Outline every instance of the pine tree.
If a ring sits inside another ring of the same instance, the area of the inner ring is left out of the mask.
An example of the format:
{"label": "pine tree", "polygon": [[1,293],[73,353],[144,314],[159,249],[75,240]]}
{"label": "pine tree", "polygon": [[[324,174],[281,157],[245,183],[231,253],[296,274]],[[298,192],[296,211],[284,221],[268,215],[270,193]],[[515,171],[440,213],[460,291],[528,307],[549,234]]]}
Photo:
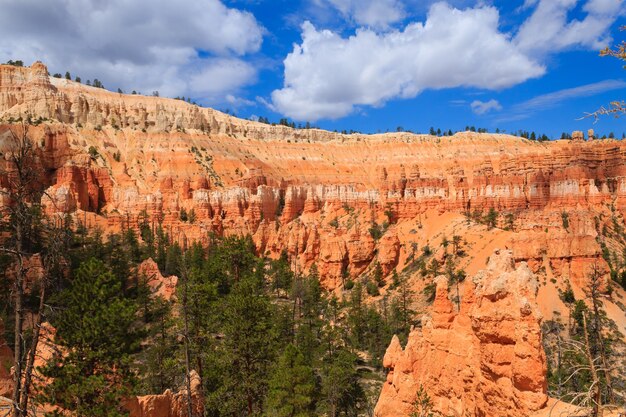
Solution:
{"label": "pine tree", "polygon": [[276,337],[272,320],[272,306],[269,300],[263,293],[261,283],[253,276],[247,275],[234,285],[232,290],[221,305],[223,342],[218,349],[219,354],[217,358],[223,370],[218,390],[210,394],[210,407],[217,407],[222,415],[252,415],[263,411],[263,402],[267,389],[268,375],[275,356],[275,345]]}
{"label": "pine tree", "polygon": [[54,343],[61,348],[49,361],[42,370],[44,376],[51,379],[42,389],[41,402],[64,409],[76,415],[100,417],[117,417],[129,414],[123,408],[122,401],[131,391],[134,382],[130,356],[139,348],[140,334],[131,327],[136,319],[137,307],[132,301],[124,297],[120,280],[100,261],[92,258],[79,267],[69,287],[58,294],[59,303],[53,323],[57,330]]}
{"label": "pine tree", "polygon": [[267,415],[274,417],[304,417],[314,415],[312,406],[315,392],[315,380],[313,369],[307,363],[301,352],[293,345],[289,343],[280,357],[278,363],[273,372],[269,382],[269,389],[266,403]]}
{"label": "pine tree", "polygon": [[343,414],[348,415],[356,415],[356,411],[359,401],[365,397],[363,391],[358,381],[358,374],[356,368],[356,356],[344,349],[339,348],[335,351],[326,361],[322,368],[321,375],[321,399],[319,407],[328,417],[335,417]]}

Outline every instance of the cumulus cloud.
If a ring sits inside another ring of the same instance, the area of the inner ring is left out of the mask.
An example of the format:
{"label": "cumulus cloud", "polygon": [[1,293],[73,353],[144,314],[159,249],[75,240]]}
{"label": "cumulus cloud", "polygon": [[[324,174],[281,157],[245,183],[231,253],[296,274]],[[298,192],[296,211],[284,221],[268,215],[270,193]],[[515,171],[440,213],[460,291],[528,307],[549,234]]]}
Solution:
{"label": "cumulus cloud", "polygon": [[510,36],[499,31],[499,12],[495,7],[485,6],[460,10],[443,3],[436,3],[430,9],[426,21],[408,24],[403,30],[391,30],[379,33],[370,29],[358,29],[354,35],[346,38],[327,30],[317,30],[309,21],[302,24],[302,41],[285,59],[284,87],[272,92],[272,105],[282,113],[298,120],[316,120],[322,118],[340,118],[350,113],[359,105],[380,106],[390,99],[414,97],[426,88],[437,89],[464,86],[496,90],[505,88],[544,74],[545,67],[519,51],[511,41]]}
{"label": "cumulus cloud", "polygon": [[473,112],[478,115],[483,115],[492,111],[498,111],[502,109],[501,105],[496,99],[492,99],[486,102],[478,100],[473,101],[470,105]]}
{"label": "cumulus cloud", "polygon": [[132,1],[116,0],[104,1],[92,0],[0,0],[0,60],[21,59],[29,63],[35,60],[41,60],[48,64],[50,71],[65,73],[67,69],[85,79],[99,78],[107,87],[148,92],[159,90],[164,95],[192,95],[213,100],[254,81],[256,74],[254,67],[242,59],[248,54],[257,52],[261,46],[264,30],[250,13],[227,7],[219,0],[136,0]]}
{"label": "cumulus cloud", "polygon": [[400,21],[405,15],[404,5],[398,0],[316,0],[316,3],[321,6],[325,6],[330,5],[339,11],[344,18],[359,25],[375,28],[386,28],[391,24]]}
{"label": "cumulus cloud", "polygon": [[589,0],[585,2],[582,8],[586,15],[582,20],[577,19],[569,20],[567,15],[581,2],[577,0],[526,0],[525,7],[536,7],[532,14],[521,26],[515,38],[515,43],[521,51],[536,55],[559,51],[574,47],[582,47],[594,49],[599,49],[607,45],[610,41],[608,30],[622,12],[623,0]]}

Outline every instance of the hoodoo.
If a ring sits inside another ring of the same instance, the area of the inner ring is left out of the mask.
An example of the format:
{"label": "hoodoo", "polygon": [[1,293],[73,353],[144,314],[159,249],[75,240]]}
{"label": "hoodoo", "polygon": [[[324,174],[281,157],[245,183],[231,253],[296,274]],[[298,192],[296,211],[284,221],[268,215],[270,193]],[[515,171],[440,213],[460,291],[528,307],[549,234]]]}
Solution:
{"label": "hoodoo", "polygon": [[[574,132],[572,140],[534,141],[510,135],[468,132],[439,136],[402,132],[368,135],[295,128],[240,119],[224,113],[174,99],[120,94],[49,75],[46,66],[38,61],[30,67],[0,65],[0,208],[8,211],[18,203],[10,189],[20,174],[10,157],[12,142],[20,132],[32,143],[32,169],[42,190],[40,197],[41,215],[67,225],[77,234],[40,242],[34,238],[25,263],[39,261],[37,271],[8,265],[2,276],[7,282],[20,275],[20,295],[33,305],[43,277],[54,277],[54,290],[72,299],[74,304],[40,315],[28,312],[23,329],[53,328],[36,321],[45,316],[59,330],[49,337],[67,344],[60,351],[48,348],[46,378],[61,377],[54,360],[80,368],[85,355],[73,355],[71,343],[119,355],[116,362],[94,355],[99,365],[79,369],[93,375],[96,388],[108,394],[109,383],[122,385],[150,367],[152,374],[141,383],[144,396],[136,397],[123,390],[115,391],[116,406],[135,417],[183,417],[209,409],[231,415],[262,413],[263,407],[276,411],[296,397],[306,411],[338,416],[343,403],[362,413],[367,408],[380,417],[399,417],[414,414],[419,395],[428,409],[445,415],[522,417],[543,410],[563,383],[561,356],[560,333],[594,344],[598,357],[608,363],[602,347],[609,329],[626,333],[625,294],[618,281],[624,279],[624,211],[626,207],[626,142],[611,139],[585,141],[582,132]],[[5,342],[7,323],[0,319],[0,395],[9,395],[20,380],[12,377],[12,350]],[[67,324],[80,322],[62,314],[97,316],[90,308],[97,302],[102,309],[113,308],[115,320],[89,321],[82,333]],[[48,271],[50,259],[36,252],[60,242],[82,262],[68,256]],[[366,372],[377,372],[367,391],[342,389],[360,382]],[[48,402],[59,408],[80,407],[68,396],[62,401],[48,391]],[[113,381],[98,374],[99,370],[136,369]],[[111,335],[122,347],[102,345]],[[126,321],[122,330],[111,331],[116,320]],[[622,343],[624,337],[612,332],[611,342]],[[146,335],[134,331],[145,324]],[[610,391],[592,394],[610,398]]]}

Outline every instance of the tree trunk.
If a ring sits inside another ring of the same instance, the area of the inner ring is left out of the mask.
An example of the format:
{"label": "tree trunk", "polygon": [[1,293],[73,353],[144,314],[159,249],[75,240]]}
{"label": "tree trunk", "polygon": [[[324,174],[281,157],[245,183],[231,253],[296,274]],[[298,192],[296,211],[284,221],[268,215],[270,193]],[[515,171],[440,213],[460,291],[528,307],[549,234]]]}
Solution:
{"label": "tree trunk", "polygon": [[183,267],[184,269],[183,273],[181,274],[184,280],[183,310],[184,330],[185,367],[186,375],[187,403],[187,407],[188,417],[193,417],[192,397],[191,388],[190,361],[189,333],[188,304],[188,279],[186,267]]}
{"label": "tree trunk", "polygon": [[589,337],[586,316],[583,312],[583,327],[585,339],[585,353],[587,357],[589,364],[594,387],[595,391],[593,400],[592,413],[592,417],[602,417],[601,396],[601,387],[594,361],[591,353]]}
{"label": "tree trunk", "polygon": [[18,268],[15,284],[15,318],[14,341],[14,378],[13,407],[13,417],[20,417],[24,415],[20,409],[22,390],[23,349],[23,311],[24,289],[24,276],[25,274],[22,255],[23,243],[23,234],[21,225],[18,223],[16,227],[16,233]]}
{"label": "tree trunk", "polygon": [[20,402],[20,411],[24,417],[27,416],[28,403],[32,381],[32,376],[34,369],[34,364],[41,333],[41,326],[43,321],[45,304],[46,288],[45,283],[42,283],[40,293],[37,321],[33,330],[33,333],[31,345],[26,364],[26,368],[24,372],[24,376],[23,391]]}

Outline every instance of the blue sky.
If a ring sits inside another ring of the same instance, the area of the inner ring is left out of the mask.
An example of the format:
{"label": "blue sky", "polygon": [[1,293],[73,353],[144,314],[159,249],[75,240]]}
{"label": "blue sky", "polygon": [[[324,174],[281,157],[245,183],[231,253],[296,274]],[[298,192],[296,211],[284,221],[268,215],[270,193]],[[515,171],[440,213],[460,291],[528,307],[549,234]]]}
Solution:
{"label": "blue sky", "polygon": [[471,126],[514,131],[521,129],[556,136],[565,131],[593,129],[601,133],[626,133],[626,119],[576,120],[586,112],[626,96],[626,71],[618,60],[598,57],[598,50],[626,39],[619,27],[626,24],[624,0],[447,0],[106,0],[0,0],[0,61],[23,59],[27,64],[39,58],[48,64],[51,73],[68,71],[84,80],[99,78],[107,88],[148,93],[158,89],[162,96],[187,96],[204,105],[231,110],[243,118],[263,116],[275,121],[285,116],[297,123],[309,121],[321,128],[370,132],[404,129],[425,132],[432,126],[455,131]]}

